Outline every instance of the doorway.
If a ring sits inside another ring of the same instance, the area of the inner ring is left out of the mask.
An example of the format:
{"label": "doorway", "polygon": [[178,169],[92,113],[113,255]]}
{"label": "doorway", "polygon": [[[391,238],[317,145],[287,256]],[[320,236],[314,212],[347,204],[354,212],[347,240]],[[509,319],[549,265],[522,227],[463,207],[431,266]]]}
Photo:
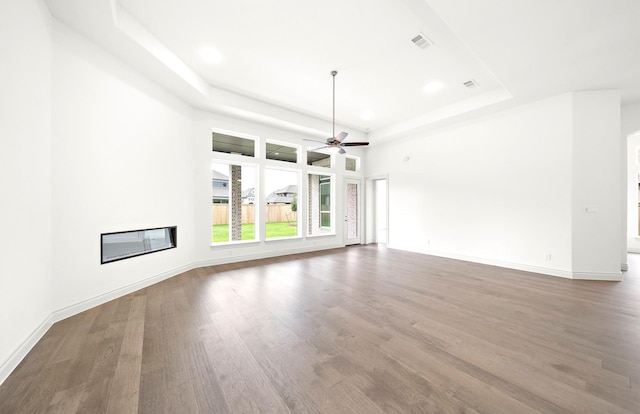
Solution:
{"label": "doorway", "polygon": [[388,244],[388,186],[387,179],[378,179],[373,181],[374,187],[374,203],[375,221],[374,219],[375,227],[375,243],[382,244]]}
{"label": "doorway", "polygon": [[374,243],[387,244],[389,239],[388,230],[388,204],[388,195],[389,191],[388,186],[388,175],[382,175],[380,176],[370,177],[366,178],[365,184],[366,184],[365,194],[366,199],[365,204],[365,233],[364,244]]}

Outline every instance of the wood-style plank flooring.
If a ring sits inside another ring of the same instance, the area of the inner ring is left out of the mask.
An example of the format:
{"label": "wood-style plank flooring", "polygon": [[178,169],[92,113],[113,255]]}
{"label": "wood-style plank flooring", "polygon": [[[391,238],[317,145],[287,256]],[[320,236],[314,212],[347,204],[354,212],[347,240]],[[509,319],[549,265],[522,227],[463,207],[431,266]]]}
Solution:
{"label": "wood-style plank flooring", "polygon": [[640,413],[640,259],[634,257],[624,282],[576,281],[398,251],[372,245],[196,269],[56,323],[0,388],[0,413],[411,413]]}

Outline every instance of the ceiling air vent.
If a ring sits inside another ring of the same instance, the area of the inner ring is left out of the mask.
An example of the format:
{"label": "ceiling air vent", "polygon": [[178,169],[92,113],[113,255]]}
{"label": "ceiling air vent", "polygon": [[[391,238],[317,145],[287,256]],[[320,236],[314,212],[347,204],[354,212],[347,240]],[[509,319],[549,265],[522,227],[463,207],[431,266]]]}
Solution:
{"label": "ceiling air vent", "polygon": [[463,83],[463,85],[468,88],[474,88],[474,87],[478,86],[478,84],[475,80],[471,79]]}
{"label": "ceiling air vent", "polygon": [[426,49],[434,43],[423,34],[422,33],[418,33],[415,37],[411,39],[411,40],[414,44],[422,49]]}

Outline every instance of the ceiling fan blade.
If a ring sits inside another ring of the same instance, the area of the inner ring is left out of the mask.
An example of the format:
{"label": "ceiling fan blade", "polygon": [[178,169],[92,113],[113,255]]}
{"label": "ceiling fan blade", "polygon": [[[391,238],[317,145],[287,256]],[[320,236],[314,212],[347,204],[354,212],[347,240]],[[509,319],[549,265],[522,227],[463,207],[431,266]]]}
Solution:
{"label": "ceiling fan blade", "polygon": [[348,134],[348,133],[343,131],[338,134],[337,135],[334,139],[335,141],[339,142],[343,142],[346,138]]}
{"label": "ceiling fan blade", "polygon": [[319,150],[320,150],[330,147],[325,145],[325,146],[320,147],[311,149],[308,149],[308,151],[315,152]]}
{"label": "ceiling fan blade", "polygon": [[342,146],[364,146],[369,145],[369,142],[348,142],[350,143],[345,143],[339,144]]}
{"label": "ceiling fan blade", "polygon": [[326,145],[326,142],[324,141],[315,140],[311,139],[302,139],[303,141],[307,141],[312,142],[321,143]]}
{"label": "ceiling fan blade", "polygon": [[341,146],[340,149],[338,152],[340,154],[345,154],[346,152]]}

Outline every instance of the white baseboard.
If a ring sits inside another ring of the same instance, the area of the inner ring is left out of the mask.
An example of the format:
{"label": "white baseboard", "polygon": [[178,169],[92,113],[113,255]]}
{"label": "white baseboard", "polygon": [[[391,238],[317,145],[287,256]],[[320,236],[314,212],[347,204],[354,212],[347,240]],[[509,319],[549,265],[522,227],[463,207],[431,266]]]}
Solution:
{"label": "white baseboard", "polygon": [[193,264],[188,264],[136,282],[131,284],[91,298],[82,301],[77,303],[54,311],[51,316],[54,323],[75,315],[97,306],[147,287],[177,275],[188,271],[194,268]]}
{"label": "white baseboard", "polygon": [[[60,309],[54,310],[0,366],[0,385],[5,380],[54,323],[87,310],[172,277],[196,268],[295,254],[339,248],[345,247],[340,243],[292,249],[236,256],[230,256],[194,262],[162,273]],[[622,272],[604,273],[574,272],[482,258],[468,256],[446,252],[426,250],[422,251],[403,249],[399,249],[419,253],[513,269],[554,276],[573,279],[617,281],[622,279]],[[392,245],[387,247],[398,249]]]}
{"label": "white baseboard", "polygon": [[43,336],[53,324],[52,315],[50,314],[25,340],[0,366],[0,386]]}
{"label": "white baseboard", "polygon": [[303,248],[295,248],[275,251],[249,254],[245,255],[221,257],[214,259],[209,259],[196,262],[193,263],[193,268],[197,268],[232,263],[254,260],[298,254],[307,253],[317,251],[327,250],[346,247],[341,243],[335,243],[333,244],[314,246],[306,246]]}
{"label": "white baseboard", "polygon": [[192,263],[142,280],[112,291],[85,300],[64,308],[53,311],[6,360],[0,366],[0,386],[5,380],[44,335],[53,324],[74,315],[78,314],[94,307],[105,303],[182,273],[193,269]]}
{"label": "white baseboard", "polygon": [[75,315],[97,306],[147,287],[172,277],[196,268],[273,257],[345,247],[341,243],[317,246],[282,250],[264,253],[233,256],[190,263],[117,289],[96,296],[66,307],[55,310],[49,315],[7,359],[0,364],[0,386],[54,323]]}
{"label": "white baseboard", "polygon": [[411,250],[403,248],[399,248],[389,244],[389,248],[409,251],[436,256],[477,263],[506,268],[525,271],[535,273],[552,276],[580,280],[622,281],[622,272],[575,272],[566,270],[536,266],[518,263],[489,259],[446,252],[430,250]]}
{"label": "white baseboard", "polygon": [[610,281],[622,281],[622,271],[618,272],[612,272],[608,273],[602,272],[572,272],[572,278],[579,280],[587,280]]}

